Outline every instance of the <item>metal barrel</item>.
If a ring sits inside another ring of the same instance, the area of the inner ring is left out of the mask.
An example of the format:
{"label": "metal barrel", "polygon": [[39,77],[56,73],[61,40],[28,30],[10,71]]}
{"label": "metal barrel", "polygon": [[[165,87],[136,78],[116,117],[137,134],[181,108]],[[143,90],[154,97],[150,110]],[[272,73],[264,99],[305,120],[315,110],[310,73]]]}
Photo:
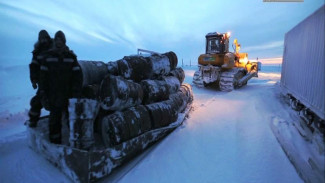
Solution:
{"label": "metal barrel", "polygon": [[143,91],[141,85],[137,83],[125,79],[119,76],[107,75],[103,80],[100,87],[99,97],[100,99],[100,104],[103,109],[112,111],[115,110],[121,110],[134,106],[139,105],[142,103],[143,97]]}
{"label": "metal barrel", "polygon": [[94,143],[94,130],[93,128],[95,119],[99,110],[99,106],[97,101],[96,100],[86,99],[70,99],[69,101],[69,105],[68,109],[69,113],[69,119],[70,133],[69,138],[70,146],[77,148],[84,149],[89,149]]}
{"label": "metal barrel", "polygon": [[118,75],[118,66],[117,62],[111,61],[106,63],[107,67],[109,73],[113,75]]}
{"label": "metal barrel", "polygon": [[187,99],[185,94],[180,91],[178,91],[178,92],[171,95],[170,95],[169,99],[172,100],[174,105],[176,105],[177,111],[178,112],[183,112],[187,105]]}
{"label": "metal barrel", "polygon": [[81,68],[82,74],[82,86],[85,87],[89,85],[97,84],[101,84],[100,83],[105,76],[109,73],[108,70],[107,66],[104,62],[100,61],[78,61],[79,64]]}
{"label": "metal barrel", "polygon": [[162,55],[166,55],[169,59],[170,63],[170,69],[172,70],[176,68],[178,63],[178,59],[176,54],[174,52],[170,51],[171,52],[167,52]]}
{"label": "metal barrel", "polygon": [[129,130],[123,117],[123,113],[118,111],[114,113],[103,118],[101,122],[101,133],[103,142],[106,147],[110,147],[120,143],[124,141],[125,139],[129,139]]}
{"label": "metal barrel", "polygon": [[142,105],[138,105],[140,106],[133,107],[123,112],[124,116],[124,120],[126,121],[130,131],[130,137],[132,138],[137,136],[141,134],[150,130],[151,128],[151,123],[150,116],[148,110]]}
{"label": "metal barrel", "polygon": [[143,93],[143,104],[148,104],[161,101],[166,100],[168,99],[170,94],[177,92],[180,86],[179,80],[175,77],[171,76],[166,76],[168,77],[164,77],[160,80],[144,80],[140,82],[141,87],[142,85]]}
{"label": "metal barrel", "polygon": [[165,100],[165,101],[154,103],[146,105],[147,110],[148,109],[152,122],[152,127],[153,129],[162,127],[167,126],[171,123],[176,121],[178,117],[177,107],[172,100]]}
{"label": "metal barrel", "polygon": [[83,98],[94,99],[98,99],[99,94],[99,90],[100,86],[99,84],[94,84],[92,85],[88,85],[82,88],[82,96]]}
{"label": "metal barrel", "polygon": [[155,102],[166,100],[167,100],[169,96],[169,92],[167,83],[165,81],[157,80],[144,80],[140,82],[141,87],[142,85],[143,93],[143,104],[149,104]]}
{"label": "metal barrel", "polygon": [[180,83],[180,82],[177,77],[171,76],[166,76],[161,79],[164,81],[165,81],[168,87],[168,89],[170,94],[175,93],[179,90],[181,84]]}
{"label": "metal barrel", "polygon": [[187,84],[183,84],[177,93],[170,95],[169,99],[172,100],[174,105],[176,105],[177,111],[179,112],[183,112],[185,109],[188,103],[192,102],[193,98],[193,94],[191,86]]}
{"label": "metal barrel", "polygon": [[166,52],[168,53],[160,54],[155,54],[148,56],[141,55],[125,56],[124,58],[117,61],[116,60],[117,64],[118,75],[119,75],[127,79],[130,79],[140,83],[141,80],[150,79],[155,79],[163,75],[168,75],[171,70],[175,69],[178,61],[177,62],[177,57],[175,53],[173,52]]}
{"label": "metal barrel", "polygon": [[190,102],[192,102],[194,98],[193,93],[193,92],[192,88],[190,84],[185,83],[181,85],[180,90],[186,97],[187,103]]}
{"label": "metal barrel", "polygon": [[170,71],[169,75],[172,76],[173,76],[179,79],[180,83],[182,84],[185,78],[185,74],[184,70],[180,67],[175,68],[174,70]]}
{"label": "metal barrel", "polygon": [[151,72],[152,68],[151,64],[149,60],[142,56],[125,56],[123,59],[116,61],[118,66],[118,75],[119,75],[127,79],[129,79],[133,80],[137,82],[141,81],[141,80],[150,78],[152,73]]}
{"label": "metal barrel", "polygon": [[144,133],[151,129],[151,121],[148,110],[142,105],[130,108],[122,112],[116,112],[103,118],[102,121],[101,131],[102,135],[102,139],[106,147],[110,147],[121,143],[131,139]]}

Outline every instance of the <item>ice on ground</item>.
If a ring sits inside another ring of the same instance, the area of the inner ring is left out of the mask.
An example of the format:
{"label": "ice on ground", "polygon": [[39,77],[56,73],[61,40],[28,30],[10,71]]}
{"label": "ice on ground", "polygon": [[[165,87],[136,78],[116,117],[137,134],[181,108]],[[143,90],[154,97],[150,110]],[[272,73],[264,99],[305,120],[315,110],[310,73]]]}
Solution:
{"label": "ice on ground", "polygon": [[[274,116],[278,116],[284,119],[290,118],[280,102],[278,97],[275,93],[280,76],[280,71],[270,69],[270,71],[261,71],[258,78],[254,78],[248,82],[247,86],[231,92],[221,92],[212,87],[202,88],[193,87],[194,93],[193,111],[182,126],[178,128],[158,144],[136,165],[117,181],[122,182],[302,182],[272,133],[269,125]],[[23,123],[19,117],[26,117],[26,111],[29,107],[30,97],[34,94],[29,82],[27,67],[25,71],[20,73],[19,69],[14,69],[9,72],[0,70],[1,77],[5,73],[6,77],[1,79],[1,92],[9,92],[1,96],[0,100],[9,102],[0,103],[0,133],[12,130],[11,135],[0,136],[0,182],[69,182],[68,178],[51,164],[27,147],[26,142],[26,133],[21,127]],[[5,78],[16,75],[22,78],[18,83],[29,91],[19,93]],[[192,83],[192,77],[198,66],[184,68],[186,77],[184,82]],[[13,100],[13,96],[20,97],[26,93],[30,96]],[[18,116],[4,120],[10,114]],[[14,90],[13,95],[9,91]],[[109,181],[104,179],[100,182]]]}

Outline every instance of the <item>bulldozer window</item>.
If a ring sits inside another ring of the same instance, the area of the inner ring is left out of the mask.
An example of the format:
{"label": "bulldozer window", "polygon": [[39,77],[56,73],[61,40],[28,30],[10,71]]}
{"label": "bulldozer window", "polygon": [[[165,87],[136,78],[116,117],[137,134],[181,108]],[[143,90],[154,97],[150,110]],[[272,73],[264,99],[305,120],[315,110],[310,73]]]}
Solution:
{"label": "bulldozer window", "polygon": [[218,39],[209,39],[207,47],[207,52],[210,53],[219,53],[220,51],[220,44]]}

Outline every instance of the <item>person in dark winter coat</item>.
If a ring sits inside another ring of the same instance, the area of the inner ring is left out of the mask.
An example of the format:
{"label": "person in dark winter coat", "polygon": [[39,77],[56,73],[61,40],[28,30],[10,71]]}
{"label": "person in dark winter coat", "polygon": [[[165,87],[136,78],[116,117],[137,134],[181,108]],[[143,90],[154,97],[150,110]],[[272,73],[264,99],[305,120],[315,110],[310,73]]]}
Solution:
{"label": "person in dark winter coat", "polygon": [[34,50],[32,52],[33,55],[31,63],[29,64],[30,72],[30,80],[34,89],[38,89],[35,96],[31,99],[30,103],[31,107],[29,111],[29,126],[32,127],[36,127],[39,119],[42,107],[41,100],[39,93],[39,89],[38,87],[40,79],[40,67],[41,61],[44,57],[44,53],[53,47],[53,41],[46,30],[41,30],[39,33],[38,40],[35,44],[34,46]]}
{"label": "person in dark winter coat", "polygon": [[42,101],[43,105],[48,106],[50,111],[49,124],[49,138],[52,143],[61,144],[61,125],[62,113],[66,113],[68,105],[68,98],[77,98],[81,97],[82,78],[81,69],[77,61],[77,57],[66,45],[66,39],[64,34],[62,31],[58,31],[55,35],[54,42],[55,46],[47,52],[46,57],[42,61],[40,71],[40,94],[42,97]]}

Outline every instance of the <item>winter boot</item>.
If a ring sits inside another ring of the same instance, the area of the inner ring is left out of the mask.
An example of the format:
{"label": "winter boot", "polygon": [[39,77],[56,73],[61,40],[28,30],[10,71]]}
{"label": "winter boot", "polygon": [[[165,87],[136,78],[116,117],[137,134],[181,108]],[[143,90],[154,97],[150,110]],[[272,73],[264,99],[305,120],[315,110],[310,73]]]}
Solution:
{"label": "winter boot", "polygon": [[29,127],[32,127],[33,128],[37,126],[37,123],[40,117],[40,115],[42,107],[40,100],[39,94],[38,93],[31,99],[30,104],[31,107],[28,114],[29,116]]}
{"label": "winter boot", "polygon": [[39,113],[35,112],[34,112],[31,110],[30,109],[28,116],[29,114],[29,125],[28,123],[29,127],[34,128],[37,126],[37,123],[39,119]]}

